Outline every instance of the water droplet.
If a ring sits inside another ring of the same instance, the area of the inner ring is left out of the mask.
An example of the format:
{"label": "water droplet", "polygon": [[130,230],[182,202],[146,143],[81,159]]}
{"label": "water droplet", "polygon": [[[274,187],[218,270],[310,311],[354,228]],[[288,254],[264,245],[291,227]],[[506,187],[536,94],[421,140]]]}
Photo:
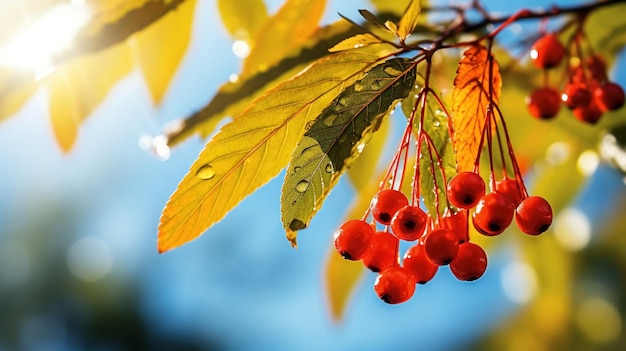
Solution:
{"label": "water droplet", "polygon": [[432,124],[435,127],[439,127],[441,124],[439,120],[435,119]]}
{"label": "water droplet", "polygon": [[297,200],[293,200],[295,201],[292,201],[291,205],[294,206],[297,204]]}
{"label": "water droplet", "polygon": [[323,123],[327,126],[329,127],[332,126],[335,120],[338,116],[337,114],[331,114],[323,120]]}
{"label": "water droplet", "polygon": [[379,80],[375,80],[370,86],[371,89],[374,90],[379,90],[381,87],[380,81]]}
{"label": "water droplet", "polygon": [[359,92],[363,90],[364,86],[360,83],[355,83],[353,87],[355,92]]}
{"label": "water droplet", "polygon": [[403,73],[399,70],[393,67],[389,66],[388,66],[384,68],[384,72],[385,72],[391,76],[396,77]]}
{"label": "water droplet", "polygon": [[301,180],[296,186],[295,188],[297,192],[303,193],[308,189],[309,183],[309,182],[305,180]]}
{"label": "water droplet", "polygon": [[328,163],[325,167],[325,171],[328,173],[332,173],[334,172],[333,167],[334,166],[330,163]]}
{"label": "water droplet", "polygon": [[196,173],[196,176],[204,180],[209,180],[213,178],[216,174],[214,169],[211,165],[207,164],[199,168]]}
{"label": "water droplet", "polygon": [[294,167],[293,171],[295,172],[293,173],[296,173],[302,168],[299,166],[295,166],[297,167]]}
{"label": "water droplet", "polygon": [[347,100],[344,98],[340,98],[342,99],[339,99],[337,103],[342,106],[346,106],[347,104]]}
{"label": "water droplet", "polygon": [[359,154],[362,153],[363,150],[366,144],[362,142],[358,144],[357,143],[356,149]]}

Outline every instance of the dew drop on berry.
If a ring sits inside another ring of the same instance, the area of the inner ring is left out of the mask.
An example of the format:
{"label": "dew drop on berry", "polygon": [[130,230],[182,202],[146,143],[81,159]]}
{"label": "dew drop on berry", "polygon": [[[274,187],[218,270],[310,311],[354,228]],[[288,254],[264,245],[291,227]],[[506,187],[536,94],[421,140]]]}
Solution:
{"label": "dew drop on berry", "polygon": [[302,181],[298,182],[295,188],[297,192],[303,193],[308,189],[309,183],[309,182],[305,180],[300,180]]}
{"label": "dew drop on berry", "polygon": [[214,169],[211,165],[207,164],[205,164],[197,170],[196,175],[199,178],[203,180],[209,180],[213,178],[216,174],[215,170]]}

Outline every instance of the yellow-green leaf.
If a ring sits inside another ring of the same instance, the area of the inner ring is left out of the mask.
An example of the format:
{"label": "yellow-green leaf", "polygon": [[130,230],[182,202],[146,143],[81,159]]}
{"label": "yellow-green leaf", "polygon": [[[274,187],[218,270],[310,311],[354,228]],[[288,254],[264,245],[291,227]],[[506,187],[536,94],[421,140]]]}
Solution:
{"label": "yellow-green leaf", "polygon": [[[344,21],[338,21],[319,30],[300,47],[296,48],[277,64],[266,71],[256,73],[247,77],[240,77],[237,81],[224,83],[210,102],[198,112],[184,119],[180,128],[167,134],[169,146],[175,145],[195,133],[205,137],[211,134],[221,119],[227,116],[237,116],[256,98],[265,91],[274,87],[280,82],[288,79],[306,67],[320,58],[328,55],[328,47],[345,37],[355,35],[358,28]],[[377,53],[379,57],[385,53]]]}
{"label": "yellow-green leaf", "polygon": [[358,34],[352,37],[345,39],[328,50],[331,52],[335,52],[355,49],[367,46],[374,44],[383,44],[382,40],[376,36],[370,33],[366,33],[362,34]]}
{"label": "yellow-green leaf", "polygon": [[339,94],[314,122],[295,149],[288,167],[282,190],[281,207],[283,225],[287,232],[287,236],[290,241],[295,242],[297,231],[305,228],[343,172],[360,153],[373,133],[377,130],[383,117],[389,114],[397,101],[407,96],[415,82],[416,73],[414,61],[402,58],[395,58],[378,65],[370,70],[367,75]]}
{"label": "yellow-green leaf", "polygon": [[259,32],[257,37],[253,39],[254,44],[250,53],[244,62],[241,76],[246,76],[261,71],[265,71],[279,62],[283,58],[293,50],[306,42],[308,38],[318,30],[318,23],[324,11],[326,0],[288,0],[279,10],[277,13],[268,20]]}
{"label": "yellow-green leaf", "polygon": [[404,40],[412,33],[416,26],[420,16],[421,12],[421,0],[411,0],[407,8],[399,21],[398,26],[397,32],[400,39]]}
{"label": "yellow-green leaf", "polygon": [[172,11],[151,26],[149,30],[143,31],[134,36],[132,42],[134,50],[134,55],[138,62],[153,99],[157,104],[161,101],[182,59],[187,51],[190,40],[195,8],[196,0],[188,0],[178,7],[177,11]]}
{"label": "yellow-green leaf", "polygon": [[263,0],[240,0],[236,1],[230,0],[218,0],[217,4],[221,19],[225,27],[233,38],[246,40],[256,36],[258,32],[268,17],[267,9]]}
{"label": "yellow-green leaf", "polygon": [[488,105],[493,104],[498,104],[502,82],[497,63],[484,46],[472,46],[464,52],[463,56],[459,63],[452,93],[452,118],[454,130],[453,143],[455,150],[457,167],[459,172],[472,170],[479,150],[481,137],[486,124]]}
{"label": "yellow-green leaf", "polygon": [[355,81],[355,76],[360,74],[377,60],[377,56],[362,54],[341,53],[323,58],[295,77],[272,89],[254,101],[243,113],[228,124],[208,143],[177,188],[163,211],[159,227],[158,248],[160,252],[170,250],[196,238],[213,224],[221,219],[245,197],[278,174],[287,163],[293,149],[299,141],[307,123],[318,115],[331,102],[334,97]]}

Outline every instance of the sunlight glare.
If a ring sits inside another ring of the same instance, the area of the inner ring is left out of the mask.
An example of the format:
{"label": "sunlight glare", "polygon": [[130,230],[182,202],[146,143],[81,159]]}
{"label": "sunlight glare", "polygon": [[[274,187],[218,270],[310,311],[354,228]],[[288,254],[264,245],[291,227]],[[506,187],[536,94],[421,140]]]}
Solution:
{"label": "sunlight glare", "polygon": [[68,48],[77,32],[86,24],[89,18],[89,14],[85,6],[74,5],[69,3],[65,3],[55,6],[10,40],[4,47],[0,48],[0,64],[13,66],[19,69],[32,71],[35,75],[40,77],[51,72],[53,63],[53,56]]}

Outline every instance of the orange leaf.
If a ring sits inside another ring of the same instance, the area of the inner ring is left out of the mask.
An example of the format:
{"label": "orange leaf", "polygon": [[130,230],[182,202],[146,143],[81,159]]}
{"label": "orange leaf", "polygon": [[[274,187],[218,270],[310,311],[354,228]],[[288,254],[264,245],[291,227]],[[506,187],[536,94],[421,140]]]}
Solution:
{"label": "orange leaf", "polygon": [[[459,172],[472,170],[480,147],[480,141],[486,121],[489,104],[497,104],[500,95],[502,83],[498,64],[485,47],[481,46],[473,46],[465,51],[457,69],[452,96],[452,119],[454,130],[453,140],[456,156],[457,168]],[[489,81],[491,75],[491,85]]]}

